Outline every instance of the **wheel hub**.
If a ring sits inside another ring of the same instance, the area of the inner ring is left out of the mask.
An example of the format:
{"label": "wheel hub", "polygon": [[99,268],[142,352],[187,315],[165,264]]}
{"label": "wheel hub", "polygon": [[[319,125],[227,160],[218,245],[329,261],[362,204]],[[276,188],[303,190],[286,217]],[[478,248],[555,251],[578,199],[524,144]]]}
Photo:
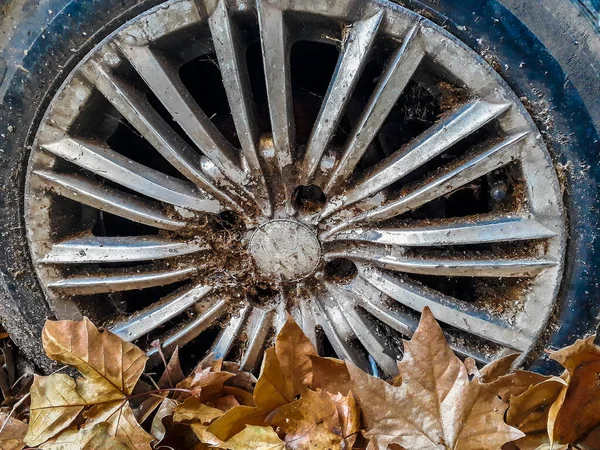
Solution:
{"label": "wheel hub", "polygon": [[321,246],[314,232],[305,224],[292,220],[281,219],[268,222],[257,229],[251,237],[249,246],[251,254],[258,268],[265,276],[284,281],[296,281],[305,278],[315,271],[321,260]]}
{"label": "wheel hub", "polygon": [[25,192],[25,223],[37,275],[56,317],[73,318],[84,314],[126,339],[148,348],[155,339],[161,340],[165,355],[188,343],[222,357],[237,359],[246,370],[257,367],[264,349],[290,313],[323,353],[340,356],[367,370],[395,373],[402,340],[414,332],[420,311],[428,306],[443,325],[457,353],[485,361],[507,352],[527,353],[538,347],[559,291],[567,235],[559,182],[543,139],[517,96],[484,60],[446,31],[413,12],[383,0],[319,2],[312,0],[170,0],[130,21],[97,45],[68,76],[49,106],[32,147]]}

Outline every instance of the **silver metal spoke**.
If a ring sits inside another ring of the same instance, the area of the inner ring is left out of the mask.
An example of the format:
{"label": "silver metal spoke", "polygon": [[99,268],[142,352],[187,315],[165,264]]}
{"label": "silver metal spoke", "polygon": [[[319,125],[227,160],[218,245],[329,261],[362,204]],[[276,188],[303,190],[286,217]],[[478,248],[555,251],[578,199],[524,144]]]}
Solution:
{"label": "silver metal spoke", "polygon": [[175,241],[153,236],[115,237],[90,236],[72,239],[54,244],[49,252],[39,261],[47,264],[114,263],[135,262],[158,260],[197,253],[209,249],[205,243],[199,240]]}
{"label": "silver metal spoke", "polygon": [[123,270],[121,273],[114,275],[109,274],[101,276],[76,276],[63,279],[50,283],[49,287],[69,295],[88,295],[144,289],[151,287],[162,286],[192,278],[198,271],[194,266],[190,268],[176,269],[163,271],[139,272],[140,271]]}
{"label": "silver metal spoke", "polygon": [[325,194],[331,194],[347,180],[370,144],[375,137],[418,67],[425,54],[419,34],[419,24],[408,33],[401,47],[392,57],[380,78],[378,83],[365,109],[353,131],[342,153],[342,157],[330,177],[324,190]]}
{"label": "silver metal spoke", "polygon": [[330,293],[326,292],[318,295],[316,300],[311,302],[313,314],[317,323],[323,330],[332,347],[340,359],[348,361],[370,374],[371,372],[371,367],[367,359],[363,353],[352,345],[351,340],[356,338],[353,330],[349,324],[345,316]]}
{"label": "silver metal spoke", "polygon": [[241,310],[234,312],[227,322],[214,343],[211,348],[211,353],[213,353],[216,359],[225,358],[231,349],[237,338],[250,310],[250,306],[244,306]]}
{"label": "silver metal spoke", "polygon": [[171,115],[195,144],[217,167],[224,175],[237,184],[243,184],[245,176],[241,167],[239,154],[200,108],[187,90],[175,69],[163,59],[149,46],[133,46],[121,41],[120,49]]}
{"label": "silver metal spoke", "polygon": [[319,164],[328,144],[336,131],[355,86],[370,55],[370,50],[378,31],[383,15],[383,10],[373,16],[354,23],[345,37],[342,47],[342,52],[339,58],[335,71],[314,126],[308,143],[302,165],[302,175],[301,184],[309,184]]}
{"label": "silver metal spoke", "polygon": [[398,372],[397,360],[388,355],[385,345],[362,315],[356,311],[355,303],[350,299],[347,291],[340,287],[327,283],[327,289],[335,298],[339,306],[344,313],[346,318],[356,337],[377,363],[388,375],[395,376]]}
{"label": "silver metal spoke", "polygon": [[483,319],[480,313],[465,308],[461,310],[456,301],[437,292],[420,286],[415,283],[408,283],[396,276],[392,275],[373,267],[362,266],[359,270],[366,281],[388,296],[407,306],[420,312],[426,305],[439,320],[469,333],[510,348],[518,350],[525,350],[531,345],[532,341],[526,334],[527,330],[517,330],[509,326],[496,323],[490,318]]}
{"label": "silver metal spoke", "polygon": [[241,39],[239,30],[233,22],[225,0],[218,0],[215,9],[209,19],[209,24],[219,65],[231,112],[244,157],[251,175],[250,182],[254,184],[257,200],[264,214],[269,217],[272,213],[272,207],[266,183],[259,158],[258,143],[259,136],[256,128],[256,122],[252,92],[245,60],[245,46]]}
{"label": "silver metal spoke", "polygon": [[44,180],[45,184],[55,193],[64,197],[108,213],[112,214],[143,224],[162,229],[173,230],[179,230],[186,227],[186,222],[174,219],[161,210],[158,204],[142,198],[126,193],[79,175],[63,174],[47,171],[35,171],[34,173]]}
{"label": "silver metal spoke", "polygon": [[240,364],[241,368],[244,370],[250,371],[257,367],[263,352],[266,339],[271,328],[272,311],[254,307],[251,311],[244,327],[243,334],[246,344]]}
{"label": "silver metal spoke", "polygon": [[201,155],[187,144],[164,120],[145,98],[124,82],[107,71],[97,63],[92,62],[85,72],[88,78],[104,96],[163,157],[188,179],[201,188],[209,192],[217,198],[230,205],[235,209],[241,209],[237,203],[223,187],[217,187],[212,179],[202,171]]}
{"label": "silver metal spoke", "polygon": [[502,167],[517,159],[522,150],[522,145],[529,134],[523,133],[509,137],[501,143],[479,153],[454,169],[446,170],[416,189],[378,208],[368,211],[356,219],[370,221],[387,219],[419,207],[431,201],[453,192],[465,185]]}
{"label": "silver metal spoke", "polygon": [[289,57],[289,48],[288,35],[284,21],[283,11],[268,1],[258,0],[257,4],[263,60],[272,132],[279,168],[283,172],[285,168],[292,165],[293,161],[294,136],[295,132],[294,115]]}
{"label": "silver metal spoke", "polygon": [[325,259],[346,258],[356,261],[368,262],[382,268],[408,273],[426,275],[468,277],[496,277],[500,278],[509,277],[533,277],[544,270],[556,266],[556,261],[544,258],[527,257],[523,258],[501,258],[496,255],[488,257],[482,257],[476,254],[470,255],[461,254],[455,258],[427,256],[406,256],[403,251],[388,247],[366,244],[368,245],[344,245],[325,254]]}
{"label": "silver metal spoke", "polygon": [[358,228],[340,232],[329,239],[335,241],[356,241],[387,245],[416,247],[466,245],[499,242],[507,242],[542,239],[554,237],[556,234],[542,225],[534,219],[515,216],[503,216],[495,218],[461,218],[449,223],[447,221],[438,225],[433,222],[423,226],[417,226],[397,228]]}
{"label": "silver metal spoke", "polygon": [[[407,314],[399,309],[399,302],[383,293],[374,286],[364,279],[364,275],[360,275],[352,284],[351,289],[348,290],[348,295],[352,297],[355,303],[360,306],[378,320],[400,333],[407,338],[411,338],[418,325],[418,320],[412,316]],[[465,358],[469,356],[482,363],[487,363],[489,359],[485,357],[479,352],[457,343],[449,342],[449,344],[456,354]],[[394,305],[393,303],[398,303],[398,305]]]}
{"label": "silver metal spoke", "polygon": [[[177,346],[181,347],[189,343],[212,325],[214,325],[214,322],[226,312],[227,308],[227,302],[223,299],[213,299],[204,306],[203,312],[189,323],[177,331],[172,334],[166,339],[162,343],[161,347],[164,354],[168,356],[174,351]],[[148,351],[151,361],[155,362],[158,355],[158,349],[154,348]]]}
{"label": "silver metal spoke", "polygon": [[134,341],[146,335],[168,321],[178,316],[206,296],[213,288],[202,284],[198,284],[182,293],[178,293],[163,299],[157,303],[137,313],[130,316],[122,322],[113,324],[110,328],[110,331],[128,342]]}
{"label": "silver metal spoke", "polygon": [[[332,198],[319,218],[327,217],[338,210],[348,206],[379,192],[407,175],[450,148],[505,112],[510,108],[511,104],[494,104],[478,100],[468,104],[449,116],[427,131],[406,148],[398,151],[380,163],[356,185],[344,193],[341,198]],[[522,134],[510,138],[507,143],[511,145],[523,138],[527,134]]]}
{"label": "silver metal spoke", "polygon": [[146,196],[173,205],[200,212],[217,213],[223,211],[223,206],[218,200],[199,190],[191,183],[173,178],[128,159],[106,147],[69,138],[43,145],[44,149],[62,158],[113,182]]}

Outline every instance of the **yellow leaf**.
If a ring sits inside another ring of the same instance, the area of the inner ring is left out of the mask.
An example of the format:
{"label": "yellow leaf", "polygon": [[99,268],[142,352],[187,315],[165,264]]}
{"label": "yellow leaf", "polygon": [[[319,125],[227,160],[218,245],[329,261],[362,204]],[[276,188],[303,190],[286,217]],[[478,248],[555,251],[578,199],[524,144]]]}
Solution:
{"label": "yellow leaf", "polygon": [[209,406],[200,402],[200,400],[194,397],[190,397],[180,404],[175,407],[174,412],[174,422],[189,421],[196,421],[205,424],[212,422],[215,419],[223,415],[223,411]]}
{"label": "yellow leaf", "polygon": [[407,449],[437,450],[443,445],[446,449],[475,450],[499,448],[505,443],[523,437],[522,433],[504,423],[503,418],[506,406],[489,385],[480,382],[477,376],[471,382],[466,367],[453,353],[447,344],[442,331],[429,310],[425,307],[419,326],[412,339],[406,342],[404,358],[398,365],[404,383],[398,388],[366,374],[356,367],[348,365],[348,369],[355,384],[353,391],[359,402],[368,431],[367,436],[373,438],[380,447],[384,448],[390,444],[397,444]]}
{"label": "yellow leaf", "polygon": [[28,429],[28,425],[21,421],[11,417],[4,413],[0,413],[0,450],[20,450],[25,446],[24,437]]}
{"label": "yellow leaf", "polygon": [[[285,448],[285,444],[277,435],[271,427],[248,426],[243,430],[234,436],[229,440],[220,445],[220,448],[232,450],[282,450]],[[313,449],[317,450],[319,447],[313,447]]]}
{"label": "yellow leaf", "polygon": [[35,447],[51,438],[69,426],[88,403],[78,392],[75,380],[64,374],[54,374],[46,377],[36,375],[30,391],[31,399],[29,428],[24,440],[30,447]]}
{"label": "yellow leaf", "polygon": [[136,384],[143,371],[148,358],[144,352],[133,344],[124,341],[114,334],[107,331],[101,332],[85,317],[82,321],[46,321],[42,336],[44,348],[48,356],[56,361],[76,367],[87,380],[93,380],[100,389],[105,391],[116,390],[130,396]]}
{"label": "yellow leaf", "polygon": [[87,419],[86,425],[89,426],[104,422],[109,424],[108,431],[110,435],[115,437],[127,445],[127,447],[133,450],[151,450],[150,443],[154,440],[153,436],[147,433],[139,424],[136,419],[132,410],[127,401],[120,401],[96,406],[84,414]]}

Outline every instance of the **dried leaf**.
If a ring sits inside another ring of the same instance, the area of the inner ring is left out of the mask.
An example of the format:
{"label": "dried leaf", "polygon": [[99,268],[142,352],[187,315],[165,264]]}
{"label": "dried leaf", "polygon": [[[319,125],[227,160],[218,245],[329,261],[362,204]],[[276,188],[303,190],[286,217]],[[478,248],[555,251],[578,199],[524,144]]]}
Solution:
{"label": "dried leaf", "polygon": [[551,442],[563,444],[573,444],[584,438],[593,429],[600,424],[600,387],[598,381],[600,377],[600,347],[594,345],[594,336],[584,340],[579,340],[571,346],[555,352],[551,357],[565,367],[568,373],[567,382],[569,386],[564,386],[559,396],[550,409],[549,413],[548,432]]}
{"label": "dried leaf", "polygon": [[211,422],[215,419],[223,415],[223,411],[219,409],[209,406],[200,402],[200,400],[194,397],[190,397],[174,408],[174,414],[173,421],[178,422],[184,421],[197,422],[207,424]]}
{"label": "dried leaf", "polygon": [[117,390],[127,395],[131,395],[148,359],[145,353],[133,344],[124,341],[114,334],[107,331],[101,332],[85,317],[82,321],[46,321],[42,336],[44,348],[48,356],[56,361],[76,367],[87,380],[93,380],[98,389],[107,392]]}
{"label": "dried leaf", "polygon": [[333,394],[340,393],[345,396],[350,392],[352,385],[352,381],[348,372],[345,362],[334,358],[325,358],[317,356],[310,356],[313,371],[311,387],[313,390],[320,389]]}
{"label": "dried leaf", "polygon": [[348,396],[344,396],[340,393],[334,395],[329,393],[329,396],[335,405],[337,410],[339,419],[341,426],[341,434],[345,442],[345,448],[350,449],[352,448],[358,436],[358,432],[361,424],[360,419],[360,411],[351,391]]}
{"label": "dried leaf", "polygon": [[38,448],[46,450],[129,450],[129,447],[108,433],[109,424],[105,423],[100,423],[88,429],[78,430],[77,427],[72,427],[66,430],[56,437],[42,445]]}
{"label": "dried leaf", "polygon": [[36,375],[30,391],[31,399],[29,428],[24,439],[28,446],[35,447],[53,437],[71,425],[71,424],[88,403],[79,393],[75,380],[64,374],[54,374],[46,377]]}
{"label": "dried leaf", "polygon": [[153,419],[151,424],[150,433],[157,441],[159,443],[163,440],[166,434],[166,428],[163,420],[173,416],[175,408],[179,405],[173,399],[165,398],[161,403]]}
{"label": "dried leaf", "polygon": [[126,444],[129,448],[137,450],[151,450],[150,443],[154,440],[153,436],[147,433],[138,423],[131,408],[127,402],[122,402],[110,403],[101,407],[96,406],[85,414],[87,427],[93,425],[106,421],[109,425],[109,434],[115,437]]}
{"label": "dried leaf", "polygon": [[8,414],[0,413],[0,450],[20,450],[25,447],[24,438],[28,428],[28,425],[21,421],[11,417]]}
{"label": "dried leaf", "polygon": [[310,356],[316,356],[317,352],[311,342],[301,329],[295,322],[292,317],[288,315],[288,319],[277,336],[275,348],[276,354],[283,377],[283,387],[282,392],[289,402],[293,401],[311,382],[312,372],[312,365]]}
{"label": "dried leaf", "polygon": [[489,383],[496,381],[497,379],[510,373],[515,360],[519,357],[519,353],[515,353],[503,357],[496,360],[488,364],[480,370],[480,375],[482,382]]}
{"label": "dried leaf", "polygon": [[[231,450],[282,450],[285,448],[285,444],[277,435],[271,427],[249,426],[234,436],[229,440],[223,443],[218,447]],[[319,449],[316,445],[313,449]]]}
{"label": "dried leaf", "polygon": [[280,428],[285,434],[285,440],[288,449],[299,450],[341,448],[342,437],[341,432],[341,425],[336,406],[327,392],[307,390],[300,399],[277,409],[269,418],[269,422],[273,425]]}
{"label": "dried leaf", "polygon": [[409,449],[439,449],[441,445],[448,449],[477,450],[484,448],[499,448],[505,443],[523,437],[522,433],[504,423],[503,417],[506,406],[486,384],[481,383],[477,376],[470,382],[466,368],[448,347],[442,331],[429,310],[425,308],[418,328],[411,341],[405,342],[405,355],[399,366],[403,381],[401,387],[395,387],[366,374],[359,369],[349,365],[348,369],[355,384],[353,391],[359,401],[368,430],[367,436],[373,438],[381,447],[394,443]]}

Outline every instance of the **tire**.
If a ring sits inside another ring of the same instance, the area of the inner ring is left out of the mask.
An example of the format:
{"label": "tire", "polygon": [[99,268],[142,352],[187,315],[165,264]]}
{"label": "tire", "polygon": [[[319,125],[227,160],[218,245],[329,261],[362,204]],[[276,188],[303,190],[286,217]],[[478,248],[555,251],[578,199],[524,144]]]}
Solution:
{"label": "tire", "polygon": [[[421,2],[397,0],[404,6],[436,22],[477,52],[493,66],[525,104],[542,132],[564,184],[564,198],[569,220],[569,237],[566,266],[556,310],[540,347],[560,348],[596,330],[599,322],[600,302],[594,297],[600,276],[596,255],[600,248],[599,230],[600,208],[598,193],[600,170],[597,160],[600,149],[600,36],[595,18],[599,15],[590,4],[561,0],[464,0],[460,2],[434,0]],[[0,316],[4,325],[21,350],[45,371],[52,366],[43,356],[39,337],[45,320],[55,315],[46,302],[32,266],[23,219],[25,176],[29,153],[37,127],[52,97],[71,70],[92,47],[121,25],[149,8],[160,4],[162,0],[53,0],[41,8],[32,1],[14,1],[1,27],[5,32],[0,39],[0,177],[4,182],[0,190]],[[542,371],[552,370],[543,351],[538,351],[532,367]],[[10,12],[23,11],[16,17]]]}

